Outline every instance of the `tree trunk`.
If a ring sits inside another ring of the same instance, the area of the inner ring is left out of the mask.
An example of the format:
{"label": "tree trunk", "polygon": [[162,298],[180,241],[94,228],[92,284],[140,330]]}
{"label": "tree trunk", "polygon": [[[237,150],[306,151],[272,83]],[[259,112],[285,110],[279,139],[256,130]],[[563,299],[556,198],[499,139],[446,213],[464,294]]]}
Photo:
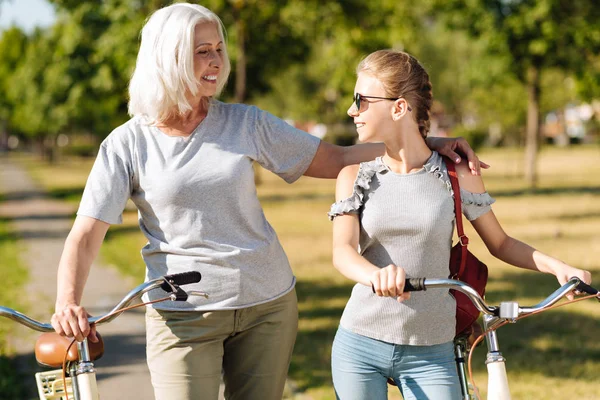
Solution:
{"label": "tree trunk", "polygon": [[0,153],[4,151],[8,150],[8,133],[7,122],[4,120],[0,120]]}
{"label": "tree trunk", "polygon": [[235,24],[236,35],[237,39],[236,54],[236,70],[235,93],[235,100],[238,104],[244,102],[246,93],[246,64],[245,41],[245,23],[241,18],[237,18]]}
{"label": "tree trunk", "polygon": [[525,176],[526,182],[530,189],[535,188],[537,183],[537,154],[539,146],[540,118],[539,104],[540,92],[540,70],[536,67],[530,67],[527,78],[528,106],[526,136],[525,163]]}

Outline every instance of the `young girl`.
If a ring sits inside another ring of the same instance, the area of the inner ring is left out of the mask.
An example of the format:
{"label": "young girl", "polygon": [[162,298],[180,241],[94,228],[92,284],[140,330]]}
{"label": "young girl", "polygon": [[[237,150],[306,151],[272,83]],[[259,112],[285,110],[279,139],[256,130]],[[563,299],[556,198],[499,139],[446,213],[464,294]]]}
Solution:
{"label": "young girl", "polygon": [[[403,51],[381,50],[371,54],[358,65],[354,101],[348,112],[353,119],[361,142],[384,142],[386,154],[372,161],[346,167],[338,175],[335,203],[329,214],[334,221],[333,260],[335,267],[347,277],[357,282],[344,311],[332,348],[332,368],[334,388],[339,399],[387,399],[387,377],[394,380],[405,399],[460,399],[461,395],[454,359],[452,342],[455,332],[455,301],[448,291],[438,290],[403,294],[405,277],[447,278],[454,223],[453,194],[443,158],[426,146],[425,139],[429,129],[429,114],[432,101],[432,87],[427,73],[415,58]],[[592,275],[544,254],[509,236],[502,229],[490,207],[494,200],[485,190],[481,177],[469,173],[466,162],[456,166],[460,181],[463,212],[494,256],[512,265],[555,275],[561,285],[574,275],[589,283]]]}

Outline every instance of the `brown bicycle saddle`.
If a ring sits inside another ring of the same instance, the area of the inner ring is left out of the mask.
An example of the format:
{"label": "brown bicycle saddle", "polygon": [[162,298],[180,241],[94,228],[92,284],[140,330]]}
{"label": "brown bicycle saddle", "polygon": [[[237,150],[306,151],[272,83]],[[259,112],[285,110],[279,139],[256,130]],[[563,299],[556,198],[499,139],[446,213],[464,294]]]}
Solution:
{"label": "brown bicycle saddle", "polygon": [[[35,354],[37,362],[43,366],[58,368],[62,367],[63,362],[67,349],[71,343],[72,339],[67,338],[54,332],[48,332],[39,336],[35,345]],[[97,331],[99,342],[95,343],[88,341],[89,350],[92,361],[101,358],[104,352],[104,344],[101,336]],[[77,345],[73,344],[69,350],[67,361],[78,361]]]}

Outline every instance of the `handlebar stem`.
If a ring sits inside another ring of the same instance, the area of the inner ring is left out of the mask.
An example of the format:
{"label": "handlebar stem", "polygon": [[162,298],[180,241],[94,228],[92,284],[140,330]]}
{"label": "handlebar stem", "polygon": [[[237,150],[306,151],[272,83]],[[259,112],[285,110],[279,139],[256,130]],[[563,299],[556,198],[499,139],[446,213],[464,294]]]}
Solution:
{"label": "handlebar stem", "polygon": [[86,337],[82,342],[77,342],[77,348],[79,355],[79,359],[83,362],[90,362],[91,360],[89,349],[88,340]]}

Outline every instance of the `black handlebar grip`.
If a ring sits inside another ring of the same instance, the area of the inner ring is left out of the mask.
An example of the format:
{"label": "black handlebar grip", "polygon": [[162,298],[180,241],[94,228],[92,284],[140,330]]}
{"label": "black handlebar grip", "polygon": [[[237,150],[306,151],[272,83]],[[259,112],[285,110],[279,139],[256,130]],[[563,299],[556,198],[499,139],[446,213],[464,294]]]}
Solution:
{"label": "black handlebar grip", "polygon": [[587,293],[591,295],[595,295],[599,293],[599,291],[586,283],[581,281],[576,287],[576,290]]}
{"label": "black handlebar grip", "polygon": [[201,276],[200,272],[193,271],[186,272],[177,274],[167,275],[164,276],[165,282],[161,286],[165,291],[169,292],[171,289],[167,283],[168,282],[179,286],[193,283],[197,283],[201,281]]}
{"label": "black handlebar grip", "polygon": [[425,278],[408,278],[410,279],[406,279],[404,287],[404,292],[423,291],[427,290],[426,289],[425,282]]}

